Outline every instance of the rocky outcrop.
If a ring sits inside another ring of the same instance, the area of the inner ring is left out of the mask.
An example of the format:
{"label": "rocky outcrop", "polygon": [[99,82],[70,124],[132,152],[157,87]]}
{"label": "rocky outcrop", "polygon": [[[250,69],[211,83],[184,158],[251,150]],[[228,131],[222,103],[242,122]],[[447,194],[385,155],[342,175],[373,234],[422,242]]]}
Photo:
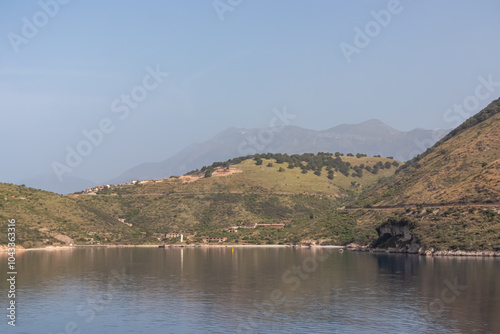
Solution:
{"label": "rocky outcrop", "polygon": [[383,251],[395,253],[407,253],[416,254],[423,251],[421,246],[412,234],[412,223],[406,219],[397,220],[389,219],[388,221],[380,226],[376,229],[379,237],[370,247],[370,251]]}
{"label": "rocky outcrop", "polygon": [[74,242],[75,241],[71,238],[67,236],[60,234],[56,235],[55,234],[54,238],[69,245],[72,245]]}
{"label": "rocky outcrop", "polygon": [[449,250],[436,250],[433,248],[422,247],[416,240],[412,233],[413,224],[408,220],[403,218],[402,220],[398,220],[390,219],[376,229],[378,233],[379,237],[370,247],[364,247],[353,244],[353,247],[347,247],[353,250],[376,252],[403,253],[417,254],[427,256],[463,256],[500,257],[500,251],[486,250],[475,251]]}
{"label": "rocky outcrop", "polygon": [[435,256],[473,256],[478,257],[476,256],[487,257],[500,257],[500,251],[486,251],[488,250],[482,251],[457,251],[442,250],[438,251],[432,251],[430,255]]}

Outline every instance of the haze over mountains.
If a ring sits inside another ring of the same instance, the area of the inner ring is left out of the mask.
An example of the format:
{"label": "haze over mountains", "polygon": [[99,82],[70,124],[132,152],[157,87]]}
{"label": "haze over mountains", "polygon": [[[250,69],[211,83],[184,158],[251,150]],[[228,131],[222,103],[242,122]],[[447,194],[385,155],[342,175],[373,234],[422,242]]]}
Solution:
{"label": "haze over mountains", "polygon": [[[498,98],[481,111],[453,130],[424,153],[405,163],[396,174],[366,189],[358,199],[357,206],[364,207],[357,219],[358,228],[371,230],[381,222],[387,222],[385,232],[379,235],[381,244],[400,251],[416,252],[420,246],[430,247],[434,250],[500,250],[500,102]],[[408,227],[415,237],[410,240],[399,233]],[[376,210],[371,209],[384,207],[388,209]]]}
{"label": "haze over mountains", "polygon": [[385,184],[379,186],[372,192],[366,192],[367,200],[364,204],[376,205],[404,205],[410,203],[497,203],[500,199],[500,99],[497,99],[481,111],[472,117],[448,134],[433,147],[412,160],[406,162],[401,171]]}
{"label": "haze over mountains", "polygon": [[373,119],[359,124],[344,124],[325,130],[319,131],[293,126],[278,128],[245,129],[231,128],[221,132],[205,142],[189,146],[175,155],[163,161],[155,163],[145,163],[126,171],[116,178],[105,183],[113,184],[129,182],[133,179],[143,180],[163,178],[173,175],[181,175],[189,171],[211,163],[215,161],[224,161],[231,158],[259,153],[280,153],[295,154],[325,152],[362,153],[371,155],[391,156],[400,161],[406,161],[423,152],[446,134],[448,130],[433,130],[415,129],[407,132],[397,130],[378,120]]}
{"label": "haze over mountains", "polygon": [[67,194],[82,190],[91,187],[96,186],[97,182],[77,177],[70,175],[66,175],[63,180],[63,182],[59,182],[57,176],[53,173],[49,173],[47,174],[42,174],[35,177],[24,179],[19,183],[33,188],[40,189],[53,192],[60,194]]}
{"label": "haze over mountains", "polygon": [[[399,131],[376,119],[372,119],[359,124],[343,124],[324,130],[319,131],[307,129],[296,126],[289,126],[270,128],[258,128],[252,129],[230,128],[220,132],[207,141],[188,146],[173,156],[159,162],[143,162],[112,179],[99,181],[81,178],[70,175],[66,175],[61,183],[54,174],[47,174],[25,179],[19,182],[31,187],[63,194],[74,193],[93,186],[105,184],[119,184],[129,182],[133,180],[146,180],[164,178],[174,175],[182,175],[189,171],[211,164],[215,161],[223,161],[236,157],[259,153],[280,153],[295,154],[325,152],[358,153],[364,153],[370,156],[377,155],[384,157],[391,156],[400,161],[406,161],[423,152],[446,134],[448,130],[434,130],[416,129],[409,131]],[[105,168],[105,166],[96,166],[96,168]],[[158,156],[163,155],[159,151]]]}
{"label": "haze over mountains", "polygon": [[359,156],[337,156],[325,153],[296,155],[272,154],[256,154],[214,163],[200,171],[177,177],[104,187],[89,194],[60,195],[22,186],[0,183],[0,220],[7,224],[8,217],[15,217],[22,223],[18,235],[24,247],[40,247],[60,240],[77,244],[158,243],[166,233],[183,233],[190,242],[202,243],[204,237],[227,238],[228,242],[255,244],[332,244],[343,245],[350,243],[398,252],[447,255],[451,251],[471,251],[498,256],[500,249],[500,168],[500,98],[446,135],[433,146],[402,165],[391,158]]}

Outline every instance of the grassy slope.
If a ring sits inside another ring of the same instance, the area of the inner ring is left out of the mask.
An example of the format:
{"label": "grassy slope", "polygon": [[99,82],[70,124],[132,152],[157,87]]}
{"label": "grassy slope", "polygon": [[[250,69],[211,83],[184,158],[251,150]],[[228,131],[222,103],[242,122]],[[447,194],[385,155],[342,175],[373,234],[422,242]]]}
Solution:
{"label": "grassy slope", "polygon": [[[42,246],[48,242],[56,242],[55,235],[61,234],[76,239],[88,236],[87,231],[93,231],[101,235],[108,233],[116,237],[120,236],[127,240],[131,240],[130,232],[119,222],[108,214],[92,208],[88,208],[70,198],[49,192],[26,187],[0,183],[0,225],[2,230],[6,231],[7,219],[16,219],[16,236],[17,244],[26,247]],[[1,233],[0,238],[0,243],[6,244],[6,233]]]}
{"label": "grassy slope", "polygon": [[[381,169],[377,175],[365,171],[362,177],[345,176],[336,172],[333,180],[327,179],[327,173],[324,169],[320,176],[314,175],[312,171],[302,175],[300,167],[289,169],[287,163],[277,164],[275,160],[264,160],[262,165],[258,165],[252,160],[246,160],[229,168],[241,172],[223,176],[214,176],[187,183],[178,178],[145,182],[139,185],[124,185],[95,196],[78,196],[78,202],[105,211],[110,212],[118,218],[126,218],[126,222],[155,234],[174,232],[180,232],[199,237],[205,235],[214,235],[225,236],[234,241],[245,241],[254,243],[295,242],[305,239],[325,240],[325,242],[344,243],[352,240],[355,227],[354,214],[338,211],[338,199],[351,197],[379,179],[394,174],[396,167]],[[289,226],[282,230],[242,230],[237,234],[222,231],[223,228],[234,226],[239,223],[273,223],[286,222]],[[379,162],[394,161],[389,159],[365,157],[342,157],[344,161],[350,162],[352,167],[362,164],[372,166]],[[278,172],[280,167],[284,168],[285,172]],[[273,167],[267,167],[268,163],[273,163]],[[352,182],[358,183],[354,188]]]}
{"label": "grassy slope", "polygon": [[[300,168],[287,169],[287,163],[277,164],[275,160],[264,159],[262,165],[258,166],[255,161],[248,159],[230,168],[242,171],[242,173],[236,173],[221,177],[203,178],[195,182],[184,184],[178,178],[173,178],[159,182],[146,182],[139,186],[129,185],[122,185],[116,192],[123,195],[130,194],[162,194],[171,192],[188,193],[210,193],[219,192],[242,193],[248,192],[257,193],[266,193],[270,192],[279,193],[308,194],[338,196],[344,195],[352,191],[360,192],[362,188],[374,183],[381,178],[393,175],[397,168],[393,166],[389,169],[383,169],[376,175],[365,171],[362,178],[349,176],[347,177],[338,172],[334,172],[334,180],[329,180],[324,167],[320,176],[314,175],[312,171],[302,175]],[[380,161],[384,163],[392,160],[384,158],[364,157],[360,158],[352,157],[342,157],[342,160],[351,163],[352,167],[362,164],[372,166]],[[359,183],[360,187],[353,188],[351,182]],[[285,172],[278,172],[280,167],[284,168]],[[267,167],[267,163],[273,163],[273,167]]]}
{"label": "grassy slope", "polygon": [[[86,244],[88,238],[94,238],[95,242],[104,244],[107,237],[109,243],[158,243],[157,238],[160,233],[181,232],[191,235],[193,240],[199,240],[202,235],[226,236],[233,241],[253,243],[298,242],[302,240],[322,240],[327,243],[344,243],[352,240],[355,229],[355,215],[338,209],[338,198],[352,197],[380,178],[395,173],[396,167],[381,169],[377,175],[365,171],[362,177],[345,176],[335,171],[333,181],[327,178],[327,173],[324,167],[321,176],[314,175],[312,171],[302,175],[300,168],[289,169],[287,163],[278,164],[273,160],[266,160],[259,166],[251,159],[230,167],[243,172],[224,176],[214,176],[189,183],[183,183],[180,178],[172,178],[157,182],[150,181],[139,185],[123,185],[118,188],[95,196],[83,195],[71,198],[40,190],[7,184],[0,184],[0,225],[5,227],[9,218],[17,221],[17,243],[26,247],[42,246],[57,241],[54,236],[60,234],[73,238],[76,244]],[[268,223],[287,222],[287,228],[279,230],[260,229],[252,230],[241,230],[237,235],[221,230],[239,223]],[[392,160],[381,158],[357,157],[343,157],[344,161],[350,162],[353,167],[362,163],[370,167],[380,161],[384,163]],[[0,243],[6,243],[5,234],[0,236]],[[121,223],[120,218],[125,219],[131,226]],[[273,167],[266,167],[269,162],[274,163]],[[280,167],[284,168],[285,172],[277,172]],[[356,182],[356,187],[352,186],[351,182]]]}
{"label": "grassy slope", "polygon": [[[484,207],[475,204],[486,202],[498,203],[500,196],[500,100],[496,100],[483,110],[456,129],[420,157],[406,163],[402,171],[393,177],[382,180],[372,188],[363,193],[358,201],[358,205],[368,207],[402,205],[403,209],[378,211],[374,210],[363,210],[358,219],[358,228],[368,232],[392,215],[409,218],[418,223],[414,231],[424,246],[442,249],[500,249],[500,205]],[[432,204],[440,203],[466,203],[472,206],[445,208],[432,208]]]}
{"label": "grassy slope", "polygon": [[[405,217],[415,222],[414,233],[424,246],[442,249],[500,249],[500,207],[434,207],[430,204],[496,202],[499,198],[499,138],[500,102],[498,99],[419,157],[405,164],[399,174],[393,175],[396,168],[381,169],[377,175],[364,171],[361,178],[336,172],[333,181],[327,178],[327,171],[323,168],[321,176],[314,175],[312,171],[302,175],[300,168],[289,169],[287,163],[277,164],[275,160],[264,160],[261,166],[251,159],[230,167],[242,172],[224,176],[214,176],[187,183],[181,178],[145,182],[139,185],[124,185],[95,196],[80,196],[75,200],[48,193],[15,186],[2,185],[1,196],[7,198],[0,208],[2,223],[9,217],[24,222],[25,230],[21,232],[21,238],[39,241],[51,237],[39,234],[38,227],[47,227],[51,232],[65,234],[75,238],[89,236],[86,232],[93,231],[102,239],[106,236],[112,240],[136,243],[155,242],[159,233],[180,232],[188,234],[195,241],[204,235],[228,237],[230,241],[256,243],[295,242],[314,239],[332,243],[344,243],[353,240],[366,245],[376,237],[375,228],[390,216]],[[268,223],[287,222],[287,228],[279,230],[241,230],[237,234],[221,231],[238,223]],[[361,206],[399,205],[403,208],[383,210],[339,210],[340,203],[349,203],[354,200]],[[361,157],[341,157],[353,167],[361,164],[372,166],[379,162],[386,163],[389,159]],[[117,218],[124,218],[132,227],[119,223]],[[26,196],[25,201],[12,197]],[[277,172],[281,166],[285,172]]]}
{"label": "grassy slope", "polygon": [[370,204],[385,205],[424,203],[492,202],[500,200],[500,114],[497,114],[489,119],[461,133],[440,145],[418,162],[419,167],[410,167],[385,184],[375,190],[372,195]]}

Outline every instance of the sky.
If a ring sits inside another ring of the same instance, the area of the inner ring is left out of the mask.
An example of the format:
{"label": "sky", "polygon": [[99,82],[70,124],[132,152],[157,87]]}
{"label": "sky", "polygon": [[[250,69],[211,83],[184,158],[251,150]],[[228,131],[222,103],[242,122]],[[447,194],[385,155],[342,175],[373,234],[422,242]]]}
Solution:
{"label": "sky", "polygon": [[[321,130],[345,123],[357,123],[376,118],[399,130],[453,128],[500,96],[500,19],[500,2],[493,0],[464,1],[460,0],[309,1],[305,0],[171,0],[167,1],[95,0],[2,0],[0,4],[0,182],[19,183],[28,178],[63,170],[69,175],[96,181],[107,180],[140,163],[163,160],[191,144],[204,141],[228,127],[249,128],[267,127],[274,116],[273,110],[284,108],[295,117],[292,125]],[[82,153],[79,159],[67,160],[70,150]]]}

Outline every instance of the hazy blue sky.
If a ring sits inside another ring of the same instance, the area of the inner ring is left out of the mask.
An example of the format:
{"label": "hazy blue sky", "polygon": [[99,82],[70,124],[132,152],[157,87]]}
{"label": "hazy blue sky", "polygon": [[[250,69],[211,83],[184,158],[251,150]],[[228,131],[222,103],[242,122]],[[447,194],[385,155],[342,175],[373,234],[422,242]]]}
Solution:
{"label": "hazy blue sky", "polygon": [[[96,128],[103,119],[110,118],[113,127],[73,171],[71,175],[99,181],[110,178],[142,162],[163,160],[189,144],[205,140],[227,127],[268,127],[273,109],[285,106],[295,117],[293,125],[316,129],[326,129],[342,123],[358,123],[375,117],[400,130],[417,128],[453,128],[462,117],[456,112],[446,110],[456,104],[469,103],[469,114],[475,113],[500,95],[499,83],[481,87],[480,77],[500,83],[500,2],[463,0],[432,1],[418,0],[385,1],[279,0],[206,0],[132,1],[58,0],[27,1],[3,0],[0,4],[0,73],[1,147],[0,182],[15,182],[42,173],[50,173],[52,161],[64,162],[67,146],[74,148],[85,138],[81,131]],[[147,91],[147,96],[133,109],[120,102],[122,94],[131,94],[135,86],[136,97]],[[151,78],[145,78],[150,91],[143,89],[143,78],[156,67],[170,75],[159,78],[159,85]],[[129,116],[120,120],[125,108],[131,109]],[[342,49],[352,51],[349,62]],[[356,27],[372,36],[361,36]],[[376,23],[373,12],[378,13],[380,23]]]}

